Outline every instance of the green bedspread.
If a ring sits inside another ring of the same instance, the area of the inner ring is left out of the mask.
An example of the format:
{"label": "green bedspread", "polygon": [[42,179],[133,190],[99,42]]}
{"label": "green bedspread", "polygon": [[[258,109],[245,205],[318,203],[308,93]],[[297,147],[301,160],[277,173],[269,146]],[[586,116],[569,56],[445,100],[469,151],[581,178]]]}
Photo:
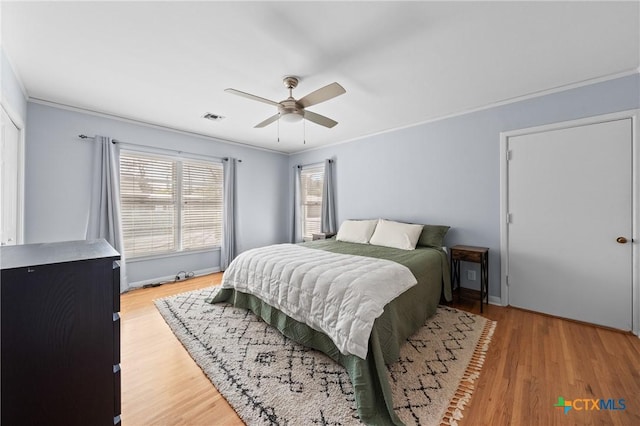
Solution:
{"label": "green bedspread", "polygon": [[409,268],[419,282],[386,306],[382,315],[376,319],[369,341],[368,355],[365,360],[353,355],[341,354],[332,341],[323,333],[292,319],[254,296],[228,289],[220,290],[210,303],[228,302],[239,308],[249,309],[289,338],[301,344],[321,351],[345,367],[352,382],[359,415],[364,423],[374,425],[403,425],[395,413],[385,365],[397,361],[400,346],[435,312],[442,294],[447,301],[451,301],[451,290],[449,268],[446,254],[440,249],[422,247],[409,251],[378,246],[349,243],[329,239],[301,243],[306,247],[340,253],[392,260]]}

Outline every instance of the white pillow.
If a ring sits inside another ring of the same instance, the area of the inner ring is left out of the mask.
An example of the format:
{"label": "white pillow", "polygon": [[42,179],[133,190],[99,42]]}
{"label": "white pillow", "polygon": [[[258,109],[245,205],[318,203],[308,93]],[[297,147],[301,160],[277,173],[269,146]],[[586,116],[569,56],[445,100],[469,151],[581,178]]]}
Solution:
{"label": "white pillow", "polygon": [[378,221],[374,219],[375,220],[347,220],[342,223],[337,233],[336,240],[340,241],[365,244],[369,243],[371,237]]}
{"label": "white pillow", "polygon": [[414,250],[423,228],[423,225],[402,223],[398,222],[379,219],[373,235],[370,240],[370,244],[375,245],[390,247],[406,250]]}

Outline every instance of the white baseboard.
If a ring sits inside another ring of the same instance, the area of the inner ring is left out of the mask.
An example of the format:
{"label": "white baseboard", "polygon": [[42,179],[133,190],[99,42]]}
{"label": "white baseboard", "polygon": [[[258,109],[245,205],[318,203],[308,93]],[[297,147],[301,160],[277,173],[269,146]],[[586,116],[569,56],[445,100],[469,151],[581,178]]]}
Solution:
{"label": "white baseboard", "polygon": [[[493,305],[502,306],[501,296],[495,296],[489,295],[488,298],[488,303]],[[460,288],[474,290],[478,292],[480,291],[480,288],[478,284],[477,288],[475,287],[464,286]]]}
{"label": "white baseboard", "polygon": [[[140,288],[146,285],[152,284],[169,283],[175,281],[175,275],[169,275],[167,276],[159,277],[147,280],[139,281],[133,283],[129,283],[129,290]],[[194,277],[220,272],[220,267],[215,267],[213,268],[208,268],[194,271]],[[184,279],[180,280],[184,282]]]}
{"label": "white baseboard", "polygon": [[488,298],[489,304],[500,306],[504,306],[502,304],[501,297],[497,296],[492,296],[490,294]]}

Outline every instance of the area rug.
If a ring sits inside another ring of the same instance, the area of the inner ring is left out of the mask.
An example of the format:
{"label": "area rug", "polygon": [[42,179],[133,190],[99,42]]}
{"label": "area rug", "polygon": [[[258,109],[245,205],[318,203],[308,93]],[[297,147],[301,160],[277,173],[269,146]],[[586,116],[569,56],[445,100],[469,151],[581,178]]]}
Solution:
{"label": "area rug", "polygon": [[[155,301],[158,310],[192,357],[247,425],[360,425],[350,380],[344,368],[320,352],[302,346],[288,339],[249,311],[224,304],[209,304],[204,301],[217,292],[218,287],[210,287]],[[476,315],[440,305],[437,312],[402,348],[399,361],[388,367],[389,379],[392,388],[395,411],[406,425],[421,425],[456,424],[470,399],[484,360],[496,323]]]}

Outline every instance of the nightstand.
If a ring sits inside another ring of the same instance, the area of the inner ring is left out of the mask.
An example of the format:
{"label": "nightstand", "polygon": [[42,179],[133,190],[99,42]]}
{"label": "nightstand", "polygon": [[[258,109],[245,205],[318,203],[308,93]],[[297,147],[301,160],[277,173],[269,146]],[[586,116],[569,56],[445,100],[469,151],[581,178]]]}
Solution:
{"label": "nightstand", "polygon": [[488,305],[488,256],[489,248],[472,246],[458,245],[450,248],[451,264],[451,275],[452,291],[457,289],[460,301],[460,262],[465,261],[475,263],[479,263],[481,268],[480,297],[480,306],[481,314],[483,311],[483,303],[486,297],[486,302]]}
{"label": "nightstand", "polygon": [[335,233],[330,233],[326,232],[328,233],[316,233],[312,234],[312,240],[322,240],[327,239],[332,237],[337,234]]}

